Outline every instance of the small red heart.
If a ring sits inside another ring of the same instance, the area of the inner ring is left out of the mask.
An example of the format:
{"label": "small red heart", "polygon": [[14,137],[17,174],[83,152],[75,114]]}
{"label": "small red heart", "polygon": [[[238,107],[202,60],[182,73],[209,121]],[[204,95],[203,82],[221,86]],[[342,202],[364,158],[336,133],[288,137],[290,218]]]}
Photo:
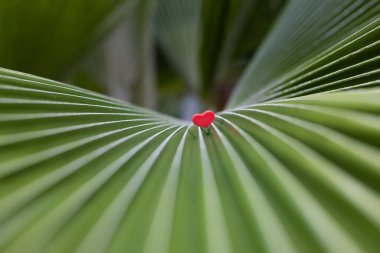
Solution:
{"label": "small red heart", "polygon": [[211,124],[215,117],[215,114],[211,111],[206,111],[202,114],[197,114],[193,115],[192,120],[194,124],[201,127],[206,128]]}

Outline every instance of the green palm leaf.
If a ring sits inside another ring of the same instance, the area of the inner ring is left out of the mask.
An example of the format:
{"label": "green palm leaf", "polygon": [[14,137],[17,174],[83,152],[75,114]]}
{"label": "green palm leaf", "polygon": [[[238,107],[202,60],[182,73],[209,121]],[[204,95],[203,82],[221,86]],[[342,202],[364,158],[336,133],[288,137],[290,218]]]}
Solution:
{"label": "green palm leaf", "polygon": [[[185,122],[72,86],[5,69],[0,69],[0,252],[313,252],[377,252],[379,248],[380,224],[380,99],[377,71],[379,6],[377,1],[292,1],[241,81],[228,110],[219,113],[208,131]],[[328,25],[341,28],[325,40],[323,34],[329,30]],[[321,21],[314,17],[313,9],[325,14]],[[325,92],[359,87],[373,87],[347,91]],[[336,15],[334,9],[347,14]],[[288,45],[285,51],[280,45]]]}
{"label": "green palm leaf", "polygon": [[243,103],[246,104],[255,103],[280,98],[304,95],[330,90],[336,90],[348,88],[378,85],[378,70],[376,66],[378,61],[379,51],[378,39],[380,32],[379,28],[380,20],[380,3],[376,1],[308,1],[296,0],[291,2],[287,10],[281,17],[276,28],[268,37],[262,45],[261,49],[244,74],[236,91],[230,101],[230,108]]}
{"label": "green palm leaf", "polygon": [[230,62],[235,48],[239,41],[239,37],[247,20],[255,7],[256,1],[237,0],[227,1],[211,1],[189,0],[176,1],[174,0],[162,0],[155,5],[154,28],[159,42],[163,50],[173,66],[182,77],[187,85],[193,89],[204,93],[210,91],[213,85],[222,79],[227,69],[231,67]]}

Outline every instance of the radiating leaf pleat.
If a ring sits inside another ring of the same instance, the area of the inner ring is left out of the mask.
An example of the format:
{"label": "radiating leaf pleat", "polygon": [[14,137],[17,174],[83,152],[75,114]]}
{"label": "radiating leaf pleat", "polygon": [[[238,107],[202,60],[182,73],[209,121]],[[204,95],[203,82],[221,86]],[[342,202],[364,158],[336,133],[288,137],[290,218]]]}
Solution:
{"label": "radiating leaf pleat", "polygon": [[369,86],[379,86],[379,75],[377,65],[379,53],[379,33],[380,3],[376,1],[330,1],[326,0],[320,1],[309,1],[293,0],[289,5],[279,20],[273,31],[267,38],[240,80],[238,87],[229,103],[230,107],[242,104],[256,103],[279,98],[298,96],[326,91]]}
{"label": "radiating leaf pleat", "polygon": [[[118,252],[191,252],[279,252],[376,252],[380,233],[379,167],[380,107],[378,100],[379,89],[373,89],[314,95],[285,99],[238,108],[220,113],[210,129],[206,130],[117,101],[107,99],[74,87],[41,79],[29,83],[27,76],[17,74],[21,78],[2,84],[13,93],[0,93],[1,108],[0,115],[0,206],[0,248],[2,252]],[[36,81],[40,95],[36,97],[34,92]]]}
{"label": "radiating leaf pleat", "polygon": [[[221,252],[333,252],[378,252],[380,233],[380,131],[379,46],[379,2],[374,0],[353,1],[313,1],[293,0],[288,6],[242,78],[228,109],[219,113],[207,129],[83,89],[34,76],[0,68],[0,252],[63,252],[160,252],[208,253]],[[162,45],[174,48],[169,55],[189,82],[195,84],[200,75],[194,54],[200,48],[188,46],[198,37],[197,29],[190,24],[193,34],[180,33],[177,39],[160,37]],[[164,35],[189,18],[199,18],[199,2],[165,1],[161,7],[158,27]],[[179,7],[170,10],[166,4]],[[188,11],[188,17],[179,14]]]}

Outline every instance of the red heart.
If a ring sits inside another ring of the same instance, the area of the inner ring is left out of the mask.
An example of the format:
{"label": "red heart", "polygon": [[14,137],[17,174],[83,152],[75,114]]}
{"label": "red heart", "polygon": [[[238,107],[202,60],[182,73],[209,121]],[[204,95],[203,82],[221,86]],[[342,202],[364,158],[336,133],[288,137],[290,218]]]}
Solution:
{"label": "red heart", "polygon": [[206,128],[211,124],[215,117],[214,113],[211,111],[206,111],[202,114],[197,114],[193,115],[192,120],[194,124],[201,127]]}

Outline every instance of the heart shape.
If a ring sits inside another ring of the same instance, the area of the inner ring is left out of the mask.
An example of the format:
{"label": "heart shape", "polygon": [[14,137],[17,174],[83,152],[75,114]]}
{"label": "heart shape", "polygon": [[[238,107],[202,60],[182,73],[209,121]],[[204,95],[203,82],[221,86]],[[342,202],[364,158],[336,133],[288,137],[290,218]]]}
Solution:
{"label": "heart shape", "polygon": [[206,128],[211,124],[215,117],[215,114],[211,111],[206,111],[202,114],[194,114],[192,118],[193,123],[198,126],[205,128]]}

